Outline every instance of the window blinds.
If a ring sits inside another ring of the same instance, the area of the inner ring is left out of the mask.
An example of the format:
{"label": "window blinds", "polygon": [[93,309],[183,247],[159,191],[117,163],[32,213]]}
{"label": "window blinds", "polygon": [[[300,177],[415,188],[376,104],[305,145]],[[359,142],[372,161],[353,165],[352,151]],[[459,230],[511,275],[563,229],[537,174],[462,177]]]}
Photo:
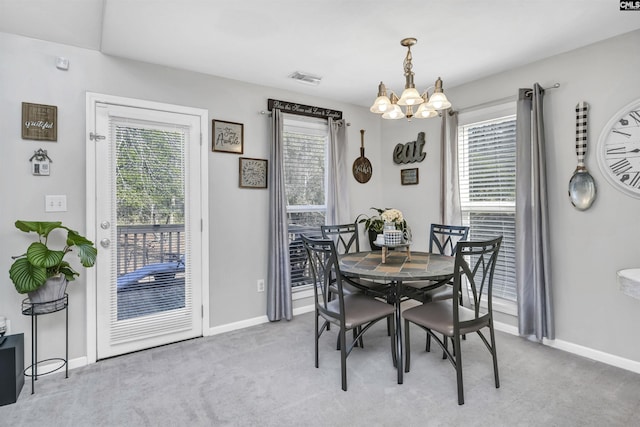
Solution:
{"label": "window blinds", "polygon": [[503,117],[459,126],[458,133],[459,166],[461,210],[464,224],[470,226],[470,240],[483,240],[502,235],[503,239],[495,272],[493,292],[493,296],[516,301],[515,276],[515,202],[516,156],[516,124],[515,115]]}

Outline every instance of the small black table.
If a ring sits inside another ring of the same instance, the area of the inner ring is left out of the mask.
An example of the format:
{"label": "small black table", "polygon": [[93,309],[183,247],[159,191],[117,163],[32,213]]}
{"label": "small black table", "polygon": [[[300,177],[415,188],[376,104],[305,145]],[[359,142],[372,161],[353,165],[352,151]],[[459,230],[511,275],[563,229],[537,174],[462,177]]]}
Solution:
{"label": "small black table", "polygon": [[453,276],[454,271],[455,257],[421,252],[413,252],[409,257],[405,251],[389,251],[384,260],[382,253],[378,251],[350,253],[339,256],[339,265],[342,273],[347,276],[378,280],[389,282],[393,285],[389,298],[389,302],[394,304],[395,308],[397,367],[398,384],[403,384],[403,350],[401,308],[402,298],[405,294],[402,284],[408,281],[434,281],[434,287],[441,286],[448,282]]}
{"label": "small black table", "polygon": [[24,335],[21,333],[19,334],[5,336],[0,345],[0,406],[16,402],[24,384],[24,350],[23,343]]}
{"label": "small black table", "polygon": [[[31,351],[31,365],[24,370],[24,375],[31,377],[31,383],[32,387],[31,394],[34,394],[34,384],[37,379],[38,375],[46,375],[57,371],[65,366],[65,378],[68,378],[68,296],[66,293],[63,298],[53,301],[41,303],[33,303],[27,298],[22,301],[22,314],[31,317],[32,346]],[[65,358],[51,358],[38,361],[37,354],[37,321],[39,316],[56,312],[65,310]],[[61,362],[60,366],[58,366],[46,372],[38,374],[38,365],[45,362],[51,362],[54,361]]]}

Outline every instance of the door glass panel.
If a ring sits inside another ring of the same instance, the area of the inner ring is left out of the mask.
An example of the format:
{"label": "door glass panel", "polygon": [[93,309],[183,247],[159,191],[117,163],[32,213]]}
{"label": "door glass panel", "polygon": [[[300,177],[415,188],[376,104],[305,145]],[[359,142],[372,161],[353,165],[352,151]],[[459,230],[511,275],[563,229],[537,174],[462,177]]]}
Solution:
{"label": "door glass panel", "polygon": [[126,125],[116,124],[114,128],[116,147],[116,173],[117,263],[117,317],[118,321],[184,308],[185,304],[185,179],[185,140],[183,131],[175,130],[148,129]]}

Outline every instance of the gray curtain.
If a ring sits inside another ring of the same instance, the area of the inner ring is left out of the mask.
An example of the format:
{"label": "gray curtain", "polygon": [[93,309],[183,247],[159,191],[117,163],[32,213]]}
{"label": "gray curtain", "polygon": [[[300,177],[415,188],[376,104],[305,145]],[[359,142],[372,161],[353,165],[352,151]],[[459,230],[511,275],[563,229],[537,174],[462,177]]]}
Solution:
{"label": "gray curtain", "polygon": [[543,115],[543,90],[537,82],[532,89],[520,89],[517,106],[517,150],[516,157],[517,167],[516,190],[516,270],[519,335],[533,337],[540,341],[544,338],[555,339],[550,275],[549,224],[545,159],[545,145]]}
{"label": "gray curtain", "polygon": [[270,161],[268,181],[269,197],[268,277],[267,282],[267,316],[270,321],[277,321],[283,319],[291,320],[293,316],[292,311],[292,304],[290,266],[288,243],[288,223],[286,211],[286,198],[284,178],[284,165],[282,133],[283,129],[283,120],[280,110],[274,109],[272,113],[272,138],[270,152]]}
{"label": "gray curtain", "polygon": [[458,142],[457,138],[458,114],[456,111],[447,111],[443,113],[441,128],[441,189],[440,193],[441,201],[441,212],[440,219],[442,224],[453,225],[462,225],[459,186],[458,163]]}
{"label": "gray curtain", "polygon": [[328,156],[327,210],[325,220],[326,224],[333,225],[350,223],[355,220],[351,217],[350,206],[348,194],[348,183],[349,173],[347,158],[347,141],[346,122],[343,120],[334,120],[330,118],[328,120],[329,133]]}

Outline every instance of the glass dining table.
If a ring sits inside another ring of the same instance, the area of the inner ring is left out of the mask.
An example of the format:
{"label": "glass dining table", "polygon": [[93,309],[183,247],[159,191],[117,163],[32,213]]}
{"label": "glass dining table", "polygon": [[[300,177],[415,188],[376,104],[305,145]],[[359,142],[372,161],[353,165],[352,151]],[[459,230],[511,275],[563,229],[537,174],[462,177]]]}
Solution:
{"label": "glass dining table", "polygon": [[345,276],[382,281],[391,284],[390,291],[386,297],[388,302],[395,305],[396,363],[398,384],[403,384],[403,347],[401,309],[402,298],[407,295],[402,282],[417,281],[432,281],[433,284],[424,289],[432,289],[443,285],[453,277],[455,257],[423,252],[412,252],[410,258],[405,251],[390,251],[383,262],[381,251],[348,253],[339,256],[339,265],[341,271]]}

